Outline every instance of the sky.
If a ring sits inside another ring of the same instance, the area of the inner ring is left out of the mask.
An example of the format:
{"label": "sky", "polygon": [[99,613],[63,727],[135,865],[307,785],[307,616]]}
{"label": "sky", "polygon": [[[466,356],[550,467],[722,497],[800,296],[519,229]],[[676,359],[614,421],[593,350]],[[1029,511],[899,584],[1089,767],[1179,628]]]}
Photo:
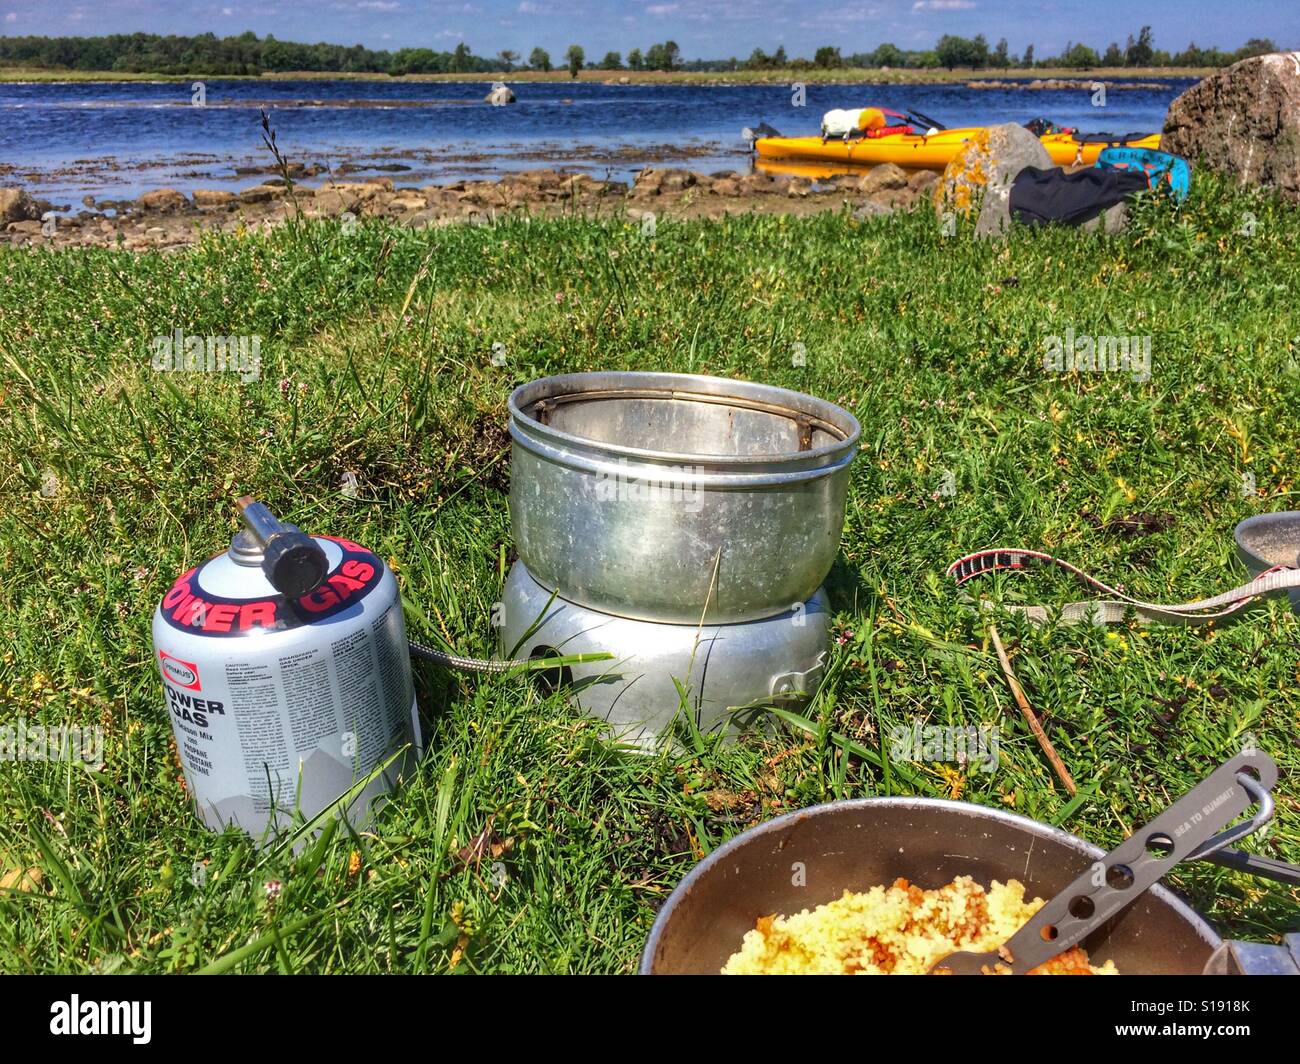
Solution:
{"label": "sky", "polygon": [[835,44],[845,54],[869,51],[886,40],[905,48],[929,48],[944,32],[969,37],[982,32],[992,44],[1004,36],[1016,55],[1032,42],[1039,57],[1058,52],[1070,41],[1087,43],[1099,50],[1150,23],[1157,47],[1179,52],[1193,39],[1199,46],[1238,47],[1251,37],[1270,37],[1283,47],[1300,47],[1300,24],[1295,0],[1083,0],[730,0],[642,0],[633,3],[604,0],[207,0],[0,0],[0,35],[90,36],[118,32],[238,34],[246,30],[287,40],[355,44],[387,50],[411,46],[447,50],[464,40],[476,54],[491,55],[508,48],[525,55],[539,44],[558,58],[571,43],[583,45],[589,60],[673,38],[686,58],[745,58],[758,46],[770,52],[783,43],[789,55],[810,57],[818,45]]}

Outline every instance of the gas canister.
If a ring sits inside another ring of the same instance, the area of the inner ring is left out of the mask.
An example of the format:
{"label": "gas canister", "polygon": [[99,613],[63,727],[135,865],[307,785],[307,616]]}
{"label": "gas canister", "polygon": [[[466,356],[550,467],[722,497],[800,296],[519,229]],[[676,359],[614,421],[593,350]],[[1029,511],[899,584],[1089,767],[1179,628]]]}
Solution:
{"label": "gas canister", "polygon": [[155,610],[152,627],[155,656],[184,774],[199,818],[214,831],[233,823],[256,838],[268,838],[289,825],[292,812],[311,818],[381,767],[386,766],[347,806],[349,822],[359,824],[419,758],[419,728],[404,621],[396,579],[379,557],[348,539],[310,535],[277,520],[264,505],[246,497],[239,504],[245,526],[226,550],[179,577]]}

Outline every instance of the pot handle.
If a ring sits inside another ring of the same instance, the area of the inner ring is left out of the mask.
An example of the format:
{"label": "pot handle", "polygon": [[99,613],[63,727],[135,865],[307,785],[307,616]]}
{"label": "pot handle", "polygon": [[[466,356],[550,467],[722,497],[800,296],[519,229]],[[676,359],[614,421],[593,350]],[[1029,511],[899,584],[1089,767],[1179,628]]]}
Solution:
{"label": "pot handle", "polygon": [[1300,933],[1289,933],[1279,945],[1227,940],[1212,953],[1203,970],[1205,975],[1300,975]]}

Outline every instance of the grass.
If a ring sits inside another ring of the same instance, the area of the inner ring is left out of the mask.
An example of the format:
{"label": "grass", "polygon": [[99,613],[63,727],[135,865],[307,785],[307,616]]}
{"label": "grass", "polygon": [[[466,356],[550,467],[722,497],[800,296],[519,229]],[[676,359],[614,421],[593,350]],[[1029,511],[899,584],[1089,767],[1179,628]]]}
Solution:
{"label": "grass", "polygon": [[[872,69],[851,67],[834,69],[706,71],[644,71],[587,69],[580,72],[578,80],[599,82],[626,78],[629,83],[686,84],[808,83],[931,84],[985,80],[1049,78],[1143,80],[1209,76],[1219,68],[1130,67],[1086,69],[1060,68],[962,70],[926,69]],[[161,74],[17,67],[0,67],[0,82],[188,81],[199,80],[378,80],[470,82],[525,82],[548,81],[567,83],[574,80],[565,68],[548,71],[517,70],[506,73],[407,74],[396,79],[385,73],[345,73],[322,71],[294,71],[248,75]]]}
{"label": "grass", "polygon": [[[963,611],[941,573],[958,553],[999,543],[1047,548],[1153,600],[1181,601],[1240,581],[1230,531],[1246,515],[1295,505],[1300,210],[1202,180],[1182,211],[1151,203],[1122,239],[1065,231],[1015,234],[1003,245],[942,237],[928,211],[859,223],[844,215],[659,224],[653,242],[635,224],[567,218],[406,232],[383,225],[286,227],[268,235],[213,237],[184,254],[0,252],[0,545],[1,723],[101,725],[107,746],[101,771],[61,762],[0,762],[0,971],[630,972],[659,905],[699,856],[761,818],[837,797],[922,792],[1010,808],[1110,846],[1253,737],[1283,764],[1276,825],[1246,847],[1300,861],[1298,620],[1278,601],[1224,631],[999,625],[1022,681],[1083,796],[1066,796],[1017,715],[981,621]],[[366,835],[332,833],[300,854],[254,851],[241,836],[208,834],[189,813],[150,652],[150,612],[174,576],[225,545],[235,525],[232,498],[246,490],[305,528],[355,538],[396,563],[412,637],[485,656],[509,538],[502,452],[506,398],[513,385],[548,373],[593,369],[683,369],[803,388],[849,407],[865,427],[839,559],[829,581],[837,633],[827,682],[796,725],[726,743],[683,729],[679,745],[642,757],[605,745],[591,722],[525,683],[415,668],[431,753]],[[1297,891],[1199,864],[1172,878],[1228,934],[1265,940],[1296,926]],[[914,720],[1000,727],[1001,765],[991,774],[928,762],[884,773],[858,754]],[[151,372],[147,343],[179,327],[189,334],[261,335],[262,381]],[[1044,373],[1044,336],[1077,333],[1152,336],[1152,377]],[[1067,601],[1081,591],[1049,573],[989,583],[1010,601]],[[1137,511],[1161,516],[1134,535],[1116,521]],[[340,488],[345,470],[358,475],[355,499]]]}

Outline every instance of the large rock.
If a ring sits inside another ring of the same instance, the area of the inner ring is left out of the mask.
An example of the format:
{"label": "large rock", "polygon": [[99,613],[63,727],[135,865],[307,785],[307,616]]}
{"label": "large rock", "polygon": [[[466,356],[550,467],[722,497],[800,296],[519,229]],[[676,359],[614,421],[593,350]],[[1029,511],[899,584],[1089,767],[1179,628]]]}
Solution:
{"label": "large rock", "polygon": [[508,86],[501,85],[492,89],[484,99],[485,102],[496,106],[500,106],[516,102],[516,97],[514,92]]}
{"label": "large rock", "polygon": [[155,211],[169,211],[184,210],[189,206],[189,202],[185,196],[177,190],[169,188],[163,188],[149,191],[140,196],[136,203],[141,209]]}
{"label": "large rock", "polygon": [[945,170],[934,195],[935,208],[942,222],[950,211],[959,216],[976,217],[975,236],[980,237],[996,236],[1010,225],[1009,195],[1015,176],[1027,166],[1051,168],[1054,163],[1037,137],[1018,124],[1004,124],[981,129],[966,142]]}
{"label": "large rock", "polygon": [[192,194],[193,202],[198,207],[208,208],[225,206],[235,201],[236,195],[228,190],[197,189]]}
{"label": "large rock", "polygon": [[36,202],[26,191],[15,188],[2,188],[0,192],[0,221],[7,222],[13,222],[40,219],[40,210]]}
{"label": "large rock", "polygon": [[1208,166],[1244,184],[1274,188],[1289,199],[1300,200],[1300,52],[1285,54],[1272,54],[1245,59],[1195,85],[1174,100],[1167,113],[1162,136],[1162,148]]}
{"label": "large rock", "polygon": [[697,183],[696,175],[687,170],[674,168],[665,169],[645,168],[636,175],[633,190],[634,194],[648,195],[681,192]]}
{"label": "large rock", "polygon": [[887,190],[898,190],[908,186],[909,178],[908,172],[893,163],[884,163],[872,167],[858,182],[856,191],[868,195]]}
{"label": "large rock", "polygon": [[282,190],[274,186],[260,185],[244,189],[239,192],[238,197],[241,203],[248,204],[266,203],[282,194]]}

